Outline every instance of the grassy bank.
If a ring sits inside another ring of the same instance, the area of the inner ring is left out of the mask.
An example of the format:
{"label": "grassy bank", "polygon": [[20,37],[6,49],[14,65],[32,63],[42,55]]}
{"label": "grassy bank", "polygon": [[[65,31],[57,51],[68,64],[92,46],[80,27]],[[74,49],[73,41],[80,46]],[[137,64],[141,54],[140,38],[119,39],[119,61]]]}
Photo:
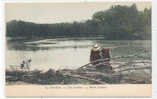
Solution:
{"label": "grassy bank", "polygon": [[12,71],[10,70],[6,70],[6,84],[10,85],[15,84],[22,84],[20,83],[27,84],[38,84],[42,85],[59,84],[151,84],[151,76],[142,72],[133,72],[121,73],[110,70],[99,69],[91,68],[93,69],[88,70],[90,69],[81,70],[80,69],[72,70],[68,69],[58,70],[56,71],[52,69],[47,70],[49,71],[33,70],[29,71],[21,70],[16,70]]}

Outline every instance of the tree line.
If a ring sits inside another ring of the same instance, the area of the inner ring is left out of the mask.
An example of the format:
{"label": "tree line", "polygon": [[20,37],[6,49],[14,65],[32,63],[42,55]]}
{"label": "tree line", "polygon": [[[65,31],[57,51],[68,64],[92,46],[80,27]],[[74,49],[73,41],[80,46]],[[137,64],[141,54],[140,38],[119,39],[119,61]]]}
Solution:
{"label": "tree line", "polygon": [[93,37],[100,36],[107,40],[134,40],[138,39],[140,40],[151,39],[151,8],[146,8],[142,11],[137,10],[137,8],[135,4],[134,4],[130,6],[120,6],[122,5],[111,6],[108,10],[102,11],[97,12],[93,14],[92,18],[83,22],[79,22],[65,23],[44,24],[40,24],[18,20],[13,20],[9,22],[7,22],[7,36],[12,37],[25,37],[29,38],[40,37],[48,38],[63,37]]}

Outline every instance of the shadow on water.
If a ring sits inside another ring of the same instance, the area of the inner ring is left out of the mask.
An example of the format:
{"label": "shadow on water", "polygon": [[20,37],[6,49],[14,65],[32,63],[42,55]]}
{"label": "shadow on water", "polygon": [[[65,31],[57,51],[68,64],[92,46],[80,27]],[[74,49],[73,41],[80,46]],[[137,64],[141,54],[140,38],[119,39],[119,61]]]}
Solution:
{"label": "shadow on water", "polygon": [[79,48],[87,48],[92,46],[88,46],[84,45],[85,46],[81,45],[66,46],[52,46],[51,47],[52,43],[51,44],[49,47],[43,46],[39,46],[42,44],[50,45],[49,44],[51,43],[45,43],[35,44],[31,44],[17,43],[10,43],[12,44],[8,44],[7,46],[9,50],[13,50],[26,51],[33,51],[46,50],[61,49],[65,49],[72,48],[77,50]]}
{"label": "shadow on water", "polygon": [[[73,38],[69,39],[71,38],[64,39],[66,38],[58,38],[57,40],[55,39],[40,39],[42,38],[33,40],[27,39],[13,39],[7,40],[7,46],[8,50],[12,50],[27,51],[36,51],[43,50],[58,49],[75,48],[73,49],[82,48],[86,48],[90,47],[91,48],[93,44],[86,44],[80,45],[75,43],[80,42],[80,39],[76,38],[78,39]],[[60,42],[64,42],[67,41],[71,41],[68,43],[74,43],[69,45],[64,45],[64,44],[60,46]],[[83,39],[81,40],[86,40],[84,39]],[[91,38],[90,40],[92,40]]]}
{"label": "shadow on water", "polygon": [[76,50],[80,48],[89,48],[89,51],[95,43],[96,44],[97,44],[104,48],[110,48],[113,56],[124,55],[128,54],[128,55],[137,53],[141,55],[141,54],[145,54],[146,57],[151,57],[151,41],[145,40],[131,40],[133,41],[127,40],[109,40],[105,40],[101,38],[96,38],[97,37],[93,38],[88,38],[88,41],[87,38],[64,38],[46,39],[42,38],[28,39],[8,39],[7,42],[7,46],[8,50],[31,51],[49,50],[61,49],[65,49],[72,48]]}

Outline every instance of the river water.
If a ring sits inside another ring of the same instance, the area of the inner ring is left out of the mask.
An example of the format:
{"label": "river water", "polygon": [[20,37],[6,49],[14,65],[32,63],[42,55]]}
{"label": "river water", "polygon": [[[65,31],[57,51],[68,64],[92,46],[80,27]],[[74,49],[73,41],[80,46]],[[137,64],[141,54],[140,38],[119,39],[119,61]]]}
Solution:
{"label": "river water", "polygon": [[26,60],[31,58],[32,62],[31,63],[31,69],[47,69],[52,68],[57,70],[58,69],[75,69],[79,67],[88,63],[89,63],[90,50],[94,44],[97,44],[102,47],[111,49],[111,55],[112,57],[117,56],[124,56],[136,54],[140,56],[141,57],[133,57],[128,59],[112,60],[113,61],[120,61],[141,60],[151,60],[151,41],[149,40],[105,40],[101,38],[54,38],[56,39],[51,39],[33,40],[27,41],[29,40],[23,41],[19,40],[15,40],[13,41],[9,39],[7,40],[6,53],[6,64],[8,69],[10,65],[18,65],[23,61],[21,60]]}

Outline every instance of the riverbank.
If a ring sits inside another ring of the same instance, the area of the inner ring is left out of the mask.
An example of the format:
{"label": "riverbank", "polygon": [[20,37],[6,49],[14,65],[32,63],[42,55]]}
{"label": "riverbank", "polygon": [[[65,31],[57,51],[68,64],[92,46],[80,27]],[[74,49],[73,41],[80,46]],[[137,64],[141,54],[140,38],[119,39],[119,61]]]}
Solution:
{"label": "riverbank", "polygon": [[46,71],[38,70],[33,70],[29,71],[23,70],[6,70],[6,84],[9,85],[23,84],[25,85],[29,84],[46,85],[52,85],[57,84],[61,85],[78,84],[82,84],[86,85],[93,84],[131,84],[151,84],[151,75],[147,73],[139,71],[129,72],[116,72],[113,70],[109,70],[93,68],[89,67],[91,68],[79,69],[81,68],[73,70],[69,69],[64,69],[55,71],[54,69],[50,69]]}
{"label": "riverbank", "polygon": [[[102,84],[104,83],[105,85],[105,82],[94,79],[88,78],[89,76],[100,76],[100,74],[94,74],[88,73],[88,75],[84,73],[80,74],[81,73],[76,70],[72,70],[68,69],[60,70],[56,71],[52,69],[47,70],[49,71],[43,71],[37,70],[27,71],[21,70],[11,71],[7,70],[6,73],[6,83],[7,85],[18,84],[19,82],[21,83],[23,82],[25,84],[41,84],[45,85],[46,83],[46,85],[53,84]],[[87,75],[88,77],[86,77]]]}

